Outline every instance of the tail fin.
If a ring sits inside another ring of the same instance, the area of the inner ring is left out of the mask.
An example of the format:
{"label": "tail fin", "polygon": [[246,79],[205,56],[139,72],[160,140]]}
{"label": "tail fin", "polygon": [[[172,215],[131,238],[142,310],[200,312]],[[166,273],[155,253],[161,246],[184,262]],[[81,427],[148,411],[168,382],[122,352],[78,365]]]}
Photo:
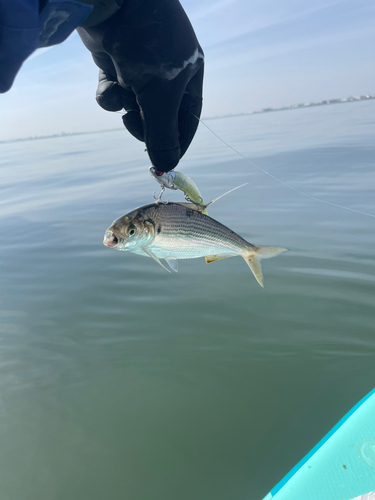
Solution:
{"label": "tail fin", "polygon": [[261,286],[264,287],[263,282],[263,274],[260,260],[271,258],[279,255],[288,251],[288,249],[283,247],[261,246],[256,246],[255,252],[250,256],[244,255],[244,259],[250,268],[256,279]]}

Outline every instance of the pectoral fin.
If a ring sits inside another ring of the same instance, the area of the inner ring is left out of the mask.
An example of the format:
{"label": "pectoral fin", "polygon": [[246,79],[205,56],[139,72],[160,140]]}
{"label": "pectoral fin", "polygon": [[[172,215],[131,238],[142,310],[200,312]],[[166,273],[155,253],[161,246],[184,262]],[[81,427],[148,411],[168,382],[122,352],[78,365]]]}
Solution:
{"label": "pectoral fin", "polygon": [[142,248],[143,251],[156,262],[167,271],[170,273],[171,271],[161,263],[161,262],[151,251],[151,250],[144,248]]}
{"label": "pectoral fin", "polygon": [[212,262],[224,259],[229,257],[232,255],[207,255],[209,256],[205,256],[205,260],[207,264],[211,263]]}

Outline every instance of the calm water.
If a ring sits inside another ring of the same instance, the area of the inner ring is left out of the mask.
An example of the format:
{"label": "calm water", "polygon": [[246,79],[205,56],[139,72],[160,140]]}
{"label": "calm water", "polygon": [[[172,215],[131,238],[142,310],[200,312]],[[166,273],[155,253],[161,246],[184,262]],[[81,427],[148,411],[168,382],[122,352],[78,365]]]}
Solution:
{"label": "calm water", "polygon": [[[320,204],[287,189],[253,168],[202,127],[180,168],[197,182],[206,201],[243,182],[250,184],[220,200],[210,210],[210,214],[254,243],[289,247],[289,254],[264,262],[265,290],[259,286],[240,257],[206,265],[203,259],[181,262],[179,274],[170,275],[151,260],[103,247],[102,235],[113,219],[136,207],[151,202],[155,184],[146,170],[148,163],[142,146],[122,131],[0,145],[0,222],[1,226],[0,315],[0,478],[2,500],[260,500],[354,404],[375,386],[375,219]],[[314,196],[375,214],[375,101],[207,121],[219,135],[266,170]],[[181,195],[171,191],[170,200],[183,200]]]}

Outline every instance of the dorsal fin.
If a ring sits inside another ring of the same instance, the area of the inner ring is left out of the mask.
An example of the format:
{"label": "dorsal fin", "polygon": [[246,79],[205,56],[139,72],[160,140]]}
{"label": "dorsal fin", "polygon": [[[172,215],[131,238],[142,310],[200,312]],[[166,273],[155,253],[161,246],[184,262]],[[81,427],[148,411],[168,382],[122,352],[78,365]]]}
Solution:
{"label": "dorsal fin", "polygon": [[174,202],[175,204],[180,205],[191,210],[193,210],[197,211],[201,213],[206,213],[205,210],[211,205],[220,199],[233,191],[234,191],[248,184],[249,183],[245,183],[232,189],[219,196],[207,204],[188,203],[180,202]]}
{"label": "dorsal fin", "polygon": [[204,206],[202,205],[204,208],[205,209],[207,208],[214,203],[223,197],[232,192],[248,184],[249,183],[245,183],[232,189],[219,196]]}

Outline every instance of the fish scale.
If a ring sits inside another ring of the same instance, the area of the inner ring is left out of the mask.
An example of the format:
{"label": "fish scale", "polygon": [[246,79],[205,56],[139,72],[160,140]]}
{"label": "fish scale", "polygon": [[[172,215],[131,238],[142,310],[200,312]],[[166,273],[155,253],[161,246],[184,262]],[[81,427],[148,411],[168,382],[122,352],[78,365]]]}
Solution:
{"label": "fish scale", "polygon": [[[210,217],[182,206],[171,203],[161,205],[159,210],[155,212],[154,207],[150,210],[150,218],[154,218],[155,224],[160,224],[161,228],[161,232],[155,235],[154,239],[150,247],[155,254],[160,258],[168,258],[182,259],[203,257],[209,255],[226,253],[227,254],[238,255],[243,253],[245,248],[254,249],[252,245],[228,228]],[[147,210],[144,215],[147,217]]]}

